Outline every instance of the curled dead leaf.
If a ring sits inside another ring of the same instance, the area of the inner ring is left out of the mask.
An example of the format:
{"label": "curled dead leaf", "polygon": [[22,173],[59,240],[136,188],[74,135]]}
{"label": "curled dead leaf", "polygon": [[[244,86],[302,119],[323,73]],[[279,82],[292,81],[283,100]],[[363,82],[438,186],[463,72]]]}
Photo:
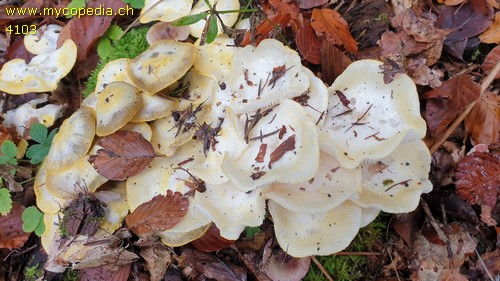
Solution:
{"label": "curled dead leaf", "polygon": [[500,140],[500,96],[489,91],[487,91],[482,94],[477,102],[474,106],[469,114],[464,121],[466,132],[471,138],[472,145],[483,144],[490,144]]}
{"label": "curled dead leaf", "polygon": [[333,44],[337,45],[342,46],[348,51],[353,54],[357,53],[358,49],[357,43],[351,34],[349,30],[347,22],[345,21],[339,13],[331,9],[326,8],[322,9],[318,9],[314,8],[312,14],[311,21],[311,25],[319,36],[325,36],[328,41]]}
{"label": "curled dead leaf", "polygon": [[150,235],[158,232],[167,230],[175,226],[187,213],[189,204],[189,200],[183,197],[181,193],[168,190],[166,196],[162,195],[158,195],[152,198],[151,200],[140,205],[130,214],[126,218],[126,224],[134,233],[140,236]]}
{"label": "curled dead leaf", "polygon": [[139,132],[125,131],[118,131],[99,140],[98,145],[102,147],[95,155],[90,156],[89,161],[94,167],[98,173],[110,180],[124,180],[130,177],[138,174],[143,171],[146,166],[152,161],[155,155],[153,146]]}
{"label": "curled dead leaf", "polygon": [[215,224],[212,224],[204,235],[198,239],[192,242],[193,246],[197,249],[204,252],[212,252],[217,251],[232,245],[235,241],[225,239],[220,235],[220,231]]}
{"label": "curled dead leaf", "polygon": [[314,30],[311,25],[310,21],[305,20],[303,26],[297,31],[295,39],[297,46],[298,50],[302,56],[302,58],[314,64],[321,64],[321,47],[322,43],[320,39],[316,34]]}

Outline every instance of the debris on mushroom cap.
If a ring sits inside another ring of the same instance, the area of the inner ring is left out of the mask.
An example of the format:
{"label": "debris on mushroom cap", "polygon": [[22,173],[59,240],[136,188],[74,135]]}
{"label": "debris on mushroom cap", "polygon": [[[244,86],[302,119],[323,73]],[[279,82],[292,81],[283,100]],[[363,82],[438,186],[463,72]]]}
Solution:
{"label": "debris on mushroom cap", "polygon": [[151,142],[156,152],[163,154],[167,156],[171,156],[179,146],[183,145],[191,140],[196,132],[197,124],[203,124],[207,117],[210,110],[210,106],[206,104],[200,104],[196,106],[192,105],[183,110],[177,109],[179,110],[172,111],[171,116],[155,120],[151,124],[151,128],[153,133]]}
{"label": "debris on mushroom cap", "polygon": [[67,169],[75,164],[86,155],[90,148],[95,134],[96,119],[93,108],[83,107],[79,109],[63,122],[58,132],[55,136],[52,143],[51,148],[46,158],[47,172],[49,175],[53,175],[66,169]]}
{"label": "debris on mushroom cap", "polygon": [[221,236],[229,240],[237,240],[246,226],[260,226],[264,220],[265,212],[265,199],[262,190],[254,190],[250,192],[242,192],[230,183],[226,182],[221,184],[206,184],[206,190],[202,193],[195,195],[195,202],[201,206],[210,216],[212,220],[220,231]]}
{"label": "debris on mushroom cap", "polygon": [[[240,2],[237,0],[208,0],[212,6],[216,5],[216,10],[220,11],[235,10],[240,10]],[[239,15],[238,13],[227,13],[223,14],[219,14],[218,17],[227,27],[231,27],[237,22]],[[203,32],[204,28],[206,24],[206,20],[200,20],[199,22],[189,25],[192,37],[200,38]],[[205,1],[198,1],[191,10],[190,14],[192,15],[207,11],[209,8]],[[217,23],[218,27],[218,34],[222,34],[222,28],[220,23],[218,19]]]}
{"label": "debris on mushroom cap", "polygon": [[390,155],[379,160],[367,162],[362,165],[362,189],[358,198],[351,199],[363,207],[372,207],[381,209],[386,212],[397,213],[409,212],[414,210],[418,206],[420,195],[428,192],[432,190],[432,183],[429,181],[428,176],[430,170],[431,156],[427,147],[423,141],[419,140],[400,144]]}
{"label": "debris on mushroom cap", "polygon": [[101,70],[98,74],[95,91],[94,92],[98,94],[109,84],[113,82],[125,82],[135,86],[127,70],[128,64],[131,59],[127,58],[123,58],[114,60],[107,63]]}
{"label": "debris on mushroom cap", "polygon": [[268,201],[268,209],[273,219],[276,237],[281,247],[290,255],[296,257],[305,257],[315,255],[328,255],[345,249],[355,237],[359,230],[361,222],[361,208],[350,201],[346,201],[337,207],[324,213],[315,213],[293,212],[281,206],[272,200]]}
{"label": "debris on mushroom cap", "polygon": [[[300,105],[286,98],[281,104],[273,108],[266,109],[253,115],[245,115],[244,118],[257,120],[254,127],[247,129],[249,146],[237,159],[228,159],[223,162],[223,170],[226,175],[239,190],[246,192],[266,184],[274,182],[296,183],[306,181],[312,178],[318,169],[319,157],[319,149],[316,129],[314,123],[308,118],[304,118],[306,113]],[[252,123],[255,121],[247,121],[247,124]]]}
{"label": "debris on mushroom cap", "polygon": [[140,23],[148,23],[152,21],[172,22],[184,16],[189,15],[193,2],[192,0],[171,0],[167,1],[159,0],[145,0],[144,6],[141,12],[140,17]]}
{"label": "debris on mushroom cap", "polygon": [[61,209],[65,207],[66,199],[56,196],[49,191],[46,184],[46,176],[45,163],[42,163],[39,169],[35,178],[33,189],[36,196],[36,202],[37,206],[40,210],[46,214],[57,214]]}
{"label": "debris on mushroom cap", "polygon": [[276,40],[266,39],[261,42],[257,48],[249,45],[241,49],[234,55],[231,63],[232,67],[229,83],[236,97],[232,104],[233,110],[237,113],[253,112],[260,108],[279,103],[285,98],[292,98],[305,92],[309,87],[310,80],[301,65],[301,59],[298,53],[285,46],[280,42]]}
{"label": "debris on mushroom cap", "polygon": [[99,95],[96,105],[96,134],[99,136],[106,136],[118,130],[131,120],[141,108],[142,102],[138,89],[128,83],[122,82],[113,82],[105,87]]}
{"label": "debris on mushroom cap", "polygon": [[149,45],[152,45],[158,41],[171,39],[173,40],[182,41],[186,40],[189,36],[190,32],[190,28],[187,26],[174,26],[169,22],[158,22],[150,27],[146,35],[146,39]]}
{"label": "debris on mushroom cap", "polygon": [[61,118],[67,106],[66,104],[62,105],[48,104],[40,107],[40,105],[48,101],[48,96],[45,94],[41,94],[39,98],[34,99],[22,105],[15,109],[7,111],[3,116],[3,120],[2,125],[6,128],[15,127],[17,132],[22,136],[26,136],[29,135],[29,130],[32,124],[37,122],[42,124],[47,127],[49,127],[53,125],[56,119]]}
{"label": "debris on mushroom cap", "polygon": [[55,90],[60,80],[69,73],[76,61],[77,51],[76,45],[73,41],[68,39],[64,42],[62,46],[53,52],[40,54],[32,58],[28,65],[23,59],[13,59],[4,64],[0,72],[0,90],[13,95],[19,95],[34,92],[45,92]]}
{"label": "debris on mushroom cap", "polygon": [[196,58],[197,52],[196,47],[189,43],[183,43],[172,40],[163,40],[157,42],[145,51],[129,62],[127,69],[130,77],[136,86],[148,94],[154,94],[164,89],[182,77],[192,66]]}
{"label": "debris on mushroom cap", "polygon": [[177,107],[179,103],[177,99],[169,98],[165,98],[161,96],[157,95],[152,96],[140,93],[140,97],[142,101],[142,105],[139,110],[135,115],[130,121],[133,122],[144,122],[151,121],[169,116],[173,110]]}
{"label": "debris on mushroom cap", "polygon": [[77,198],[78,194],[87,190],[90,192],[94,192],[99,187],[107,181],[107,179],[99,174],[88,160],[90,155],[86,155],[78,161],[76,164],[64,170],[64,171],[46,175],[46,182],[45,182],[47,190],[54,196],[64,199],[73,199]]}
{"label": "debris on mushroom cap", "polygon": [[312,71],[305,67],[302,67],[303,71],[307,74],[310,80],[310,84],[308,89],[303,93],[291,99],[303,106],[308,116],[310,116],[317,126],[321,126],[324,122],[326,111],[327,113],[328,105],[329,93],[327,88],[323,82],[317,77],[316,77]]}
{"label": "debris on mushroom cap", "polygon": [[320,138],[321,148],[336,157],[345,168],[353,168],[357,166],[364,160],[378,159],[389,155],[400,142],[419,139],[425,136],[426,124],[420,114],[418,95],[415,84],[407,75],[400,74],[389,84],[384,84],[383,75],[380,70],[381,62],[372,60],[361,60],[351,64],[334,82],[329,89],[330,93],[328,112],[325,118],[325,122],[320,129]]}
{"label": "debris on mushroom cap", "polygon": [[59,37],[60,31],[62,30],[62,26],[55,24],[51,24],[38,27],[35,34],[28,33],[24,37],[24,45],[27,51],[35,55],[39,55],[45,53],[49,53],[55,51],[57,48],[57,41]]}
{"label": "debris on mushroom cap", "polygon": [[183,80],[185,88],[187,85],[187,90],[184,92],[179,94],[179,104],[177,110],[185,110],[191,107],[196,107],[201,104],[210,105],[213,101],[213,97],[216,90],[217,84],[215,80],[207,76],[200,74],[194,67],[191,70],[187,72]]}
{"label": "debris on mushroom cap", "polygon": [[290,210],[295,212],[316,213],[328,211],[338,206],[351,197],[357,194],[361,189],[361,169],[347,169],[340,166],[338,160],[324,152],[321,152],[319,166],[317,173],[307,181],[293,184],[277,183],[272,184],[266,196],[282,206]]}
{"label": "debris on mushroom cap", "polygon": [[202,46],[199,46],[200,39],[195,43],[198,49],[198,55],[196,60],[194,63],[194,68],[200,72],[201,74],[212,78],[220,82],[227,81],[229,78],[231,70],[231,62],[234,55],[240,48],[236,47],[233,39],[224,34],[220,34],[211,44],[206,44]]}
{"label": "debris on mushroom cap", "polygon": [[152,137],[152,132],[151,128],[147,122],[141,122],[137,123],[127,123],[120,129],[126,131],[131,131],[140,133],[144,138],[145,139],[150,142]]}

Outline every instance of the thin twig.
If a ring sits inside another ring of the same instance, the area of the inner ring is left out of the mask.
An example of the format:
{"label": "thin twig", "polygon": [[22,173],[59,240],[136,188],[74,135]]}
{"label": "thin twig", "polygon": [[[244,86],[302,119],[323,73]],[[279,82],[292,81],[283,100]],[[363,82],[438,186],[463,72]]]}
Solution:
{"label": "thin twig", "polygon": [[334,281],[334,280],[330,275],[326,269],[324,267],[316,258],[317,257],[312,256],[311,258],[312,260],[320,270],[326,278],[330,281]]}
{"label": "thin twig", "polygon": [[[431,154],[437,151],[439,148],[448,138],[456,129],[469,113],[477,102],[477,100],[467,106],[461,113],[448,128],[445,132],[439,139],[430,149]],[[499,61],[482,83],[480,95],[484,93],[490,84],[491,84],[498,72],[500,72],[500,63]]]}

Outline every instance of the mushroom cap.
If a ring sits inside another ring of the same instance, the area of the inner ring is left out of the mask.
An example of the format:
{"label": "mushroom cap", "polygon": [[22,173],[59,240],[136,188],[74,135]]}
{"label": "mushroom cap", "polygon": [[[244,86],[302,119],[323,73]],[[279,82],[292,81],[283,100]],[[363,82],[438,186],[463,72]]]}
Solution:
{"label": "mushroom cap", "polygon": [[132,59],[126,58],[120,58],[122,59],[117,59],[109,62],[104,66],[98,74],[95,91],[94,92],[98,94],[109,84],[113,82],[125,82],[129,84],[134,85],[133,80],[131,79],[127,70],[128,64]]}
{"label": "mushroom cap", "polygon": [[0,72],[0,90],[13,95],[19,95],[34,92],[43,92],[55,90],[60,80],[69,73],[76,61],[77,51],[76,43],[69,39],[64,42],[62,46],[53,52],[40,54],[32,58],[28,65],[23,59],[13,59],[4,64]]}
{"label": "mushroom cap", "polygon": [[[307,116],[303,108],[295,102],[286,99],[266,115],[261,118],[249,132],[249,147],[236,159],[225,158],[222,167],[225,174],[237,188],[245,192],[250,191],[260,186],[275,182],[296,183],[310,180],[317,172],[319,161],[319,147],[315,125]],[[274,154],[275,160],[270,156]],[[270,134],[266,137],[260,136]]]}
{"label": "mushroom cap", "polygon": [[208,105],[212,103],[214,94],[217,90],[218,86],[216,81],[208,76],[203,75],[194,68],[192,68],[185,76],[184,81],[189,84],[186,92],[182,94],[179,100],[178,110],[184,110],[189,108],[190,106],[195,107],[203,103],[204,104]]}
{"label": "mushroom cap", "polygon": [[171,0],[167,1],[159,0],[145,0],[144,6],[141,12],[140,19],[140,23],[148,23],[152,21],[172,22],[184,16],[189,15],[193,2],[192,0]]}
{"label": "mushroom cap", "polygon": [[197,55],[197,51],[193,44],[189,43],[184,43],[172,40],[162,40],[157,42],[145,51],[129,62],[127,69],[130,77],[136,86],[148,94],[154,94],[164,89],[178,80],[192,67]]}
{"label": "mushroom cap", "polygon": [[47,187],[46,182],[46,176],[45,163],[43,162],[39,168],[34,182],[34,191],[36,198],[36,202],[37,206],[40,210],[46,214],[57,214],[61,209],[65,207],[67,199],[62,198],[58,197],[52,194]]}
{"label": "mushroom cap", "polygon": [[253,112],[260,108],[278,103],[287,98],[291,98],[299,95],[305,92],[309,87],[310,79],[304,71],[301,63],[301,59],[297,52],[285,46],[277,40],[265,39],[256,47],[247,45],[234,54],[231,64],[232,68],[229,79],[229,84],[236,97],[233,102],[233,110],[237,113]]}
{"label": "mushroom cap", "polygon": [[[419,100],[415,84],[407,75],[399,75],[389,84],[384,83],[380,67],[382,62],[371,60],[361,60],[353,63],[338,77],[329,89],[330,95],[328,110],[324,123],[320,130],[320,138],[321,148],[336,157],[345,168],[353,168],[357,166],[364,160],[372,160],[381,158],[390,154],[399,143],[419,139],[425,136],[426,124],[420,114]],[[339,92],[344,95],[350,102],[347,108],[337,94]]]}
{"label": "mushroom cap", "polygon": [[169,22],[161,22],[161,21],[152,25],[149,29],[146,35],[146,39],[149,45],[152,45],[158,41],[170,39],[178,41],[183,41],[188,39],[190,32],[190,28],[187,26],[174,26]]}
{"label": "mushroom cap", "polygon": [[62,218],[63,214],[61,213],[49,214],[51,213],[45,213],[43,217],[44,224],[45,226],[45,230],[41,237],[41,244],[46,253],[49,254],[51,253],[51,247],[53,243],[55,243],[56,236],[59,236],[59,221],[63,219]]}
{"label": "mushroom cap", "polygon": [[24,45],[27,51],[35,55],[39,55],[45,53],[49,53],[55,51],[57,48],[57,41],[59,37],[60,31],[62,30],[62,26],[55,24],[50,24],[37,28],[35,35],[30,33],[24,36]]}
{"label": "mushroom cap", "polygon": [[171,247],[178,247],[184,245],[197,239],[203,236],[207,231],[210,227],[211,223],[199,227],[188,231],[178,232],[171,231],[158,233],[158,235],[163,243]]}
{"label": "mushroom cap", "polygon": [[96,106],[96,122],[97,120],[96,133],[99,136],[106,136],[118,130],[133,118],[139,111],[142,105],[142,100],[137,89],[133,86],[124,82],[112,82],[105,87],[103,91],[99,94]]}
{"label": "mushroom cap", "polygon": [[328,211],[338,206],[361,190],[361,169],[348,169],[341,167],[337,159],[322,151],[320,155],[319,167],[316,174],[310,180],[294,184],[276,183],[272,184],[266,196],[282,206],[294,212],[315,213]]}
{"label": "mushroom cap", "polygon": [[308,116],[310,116],[318,127],[323,125],[325,115],[328,109],[328,105],[329,95],[328,89],[321,79],[315,76],[313,72],[306,67],[302,67],[303,71],[306,73],[310,80],[310,85],[306,92],[298,96],[294,97],[294,100],[303,106]]}
{"label": "mushroom cap", "polygon": [[143,122],[152,121],[161,118],[166,117],[171,115],[171,112],[177,108],[179,102],[178,99],[170,98],[166,98],[159,95],[147,95],[143,93],[140,93],[140,97],[142,101],[142,106],[140,109],[130,121],[133,122]]}
{"label": "mushroom cap", "polygon": [[229,240],[237,240],[246,226],[260,226],[264,220],[265,214],[265,198],[262,190],[254,190],[250,192],[243,192],[230,183],[226,182],[221,184],[206,184],[206,190],[202,193],[196,193],[195,202],[203,208],[210,216],[212,220],[220,231],[221,236]]}
{"label": "mushroom cap", "polygon": [[366,226],[375,220],[379,214],[381,210],[378,208],[361,208],[361,223],[360,228],[362,228]]}
{"label": "mushroom cap", "polygon": [[95,117],[95,113],[93,109],[88,107],[82,107],[75,112],[67,119],[63,122],[59,130],[55,136],[52,143],[51,148],[46,158],[46,167],[48,175],[54,175],[76,164],[81,159],[84,157],[90,148],[95,134],[95,125],[96,121]]}
{"label": "mushroom cap", "polygon": [[201,74],[212,78],[218,81],[228,81],[231,70],[231,62],[234,55],[239,49],[235,44],[233,39],[224,34],[220,34],[211,44],[206,44],[200,47],[199,44],[200,40],[197,40],[195,44],[198,49],[198,55],[194,64],[194,68]]}
{"label": "mushroom cap", "polygon": [[121,227],[124,219],[129,212],[127,201],[126,184],[125,180],[120,182],[108,182],[101,188],[95,194],[100,201],[105,203],[104,212],[105,210],[105,215],[103,220],[99,228],[109,233],[114,233],[117,229]]}
{"label": "mushroom cap", "polygon": [[150,142],[152,137],[152,132],[151,128],[147,122],[142,122],[138,123],[127,123],[120,129],[126,131],[131,131],[140,133],[144,138],[145,139]]}
{"label": "mushroom cap", "polygon": [[361,208],[357,205],[350,201],[345,202],[333,209],[323,213],[313,213],[293,212],[283,207],[272,200],[268,200],[268,209],[273,219],[276,237],[282,248],[290,255],[294,257],[305,257],[315,255],[328,255],[345,249],[355,237],[359,230],[361,221]]}
{"label": "mushroom cap", "polygon": [[[216,5],[216,11],[235,10],[240,10],[240,2],[237,0],[209,0],[211,6]],[[189,25],[192,37],[200,38],[203,32],[204,28],[206,24],[206,20],[203,19],[193,24]],[[224,14],[220,14],[219,17],[226,26],[230,27],[234,25],[238,19],[239,13],[226,13]],[[191,10],[190,15],[201,13],[210,10],[205,1],[198,1]],[[217,21],[218,29],[218,34],[222,34],[222,29],[221,25],[219,21]]]}
{"label": "mushroom cap", "polygon": [[46,180],[45,184],[48,191],[56,197],[66,200],[78,198],[78,193],[86,191],[93,192],[108,180],[98,173],[89,161],[89,155],[85,155],[79,162],[69,168],[55,174],[51,175],[50,174],[46,175]]}
{"label": "mushroom cap", "polygon": [[421,194],[432,191],[432,183],[427,179],[430,171],[431,157],[430,153],[424,142],[420,140],[400,144],[390,155],[377,161],[373,161],[367,162],[362,165],[362,189],[358,198],[351,199],[362,207],[378,208],[385,212],[396,213],[400,213],[411,212],[418,206]]}

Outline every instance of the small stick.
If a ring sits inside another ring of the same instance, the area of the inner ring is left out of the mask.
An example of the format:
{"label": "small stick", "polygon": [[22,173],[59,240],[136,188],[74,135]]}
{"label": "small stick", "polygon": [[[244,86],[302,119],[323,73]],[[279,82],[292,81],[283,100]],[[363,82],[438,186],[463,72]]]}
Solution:
{"label": "small stick", "polygon": [[[439,149],[439,148],[457,128],[470,112],[474,106],[477,102],[477,100],[467,106],[461,113],[448,128],[434,145],[430,149],[431,155]],[[500,72],[500,63],[499,61],[486,78],[481,85],[481,91],[480,95],[482,95],[490,84],[491,84],[498,72]]]}
{"label": "small stick", "polygon": [[320,270],[326,278],[330,281],[334,281],[334,280],[330,275],[328,272],[321,263],[317,260],[315,256],[312,256],[311,258],[312,260]]}

